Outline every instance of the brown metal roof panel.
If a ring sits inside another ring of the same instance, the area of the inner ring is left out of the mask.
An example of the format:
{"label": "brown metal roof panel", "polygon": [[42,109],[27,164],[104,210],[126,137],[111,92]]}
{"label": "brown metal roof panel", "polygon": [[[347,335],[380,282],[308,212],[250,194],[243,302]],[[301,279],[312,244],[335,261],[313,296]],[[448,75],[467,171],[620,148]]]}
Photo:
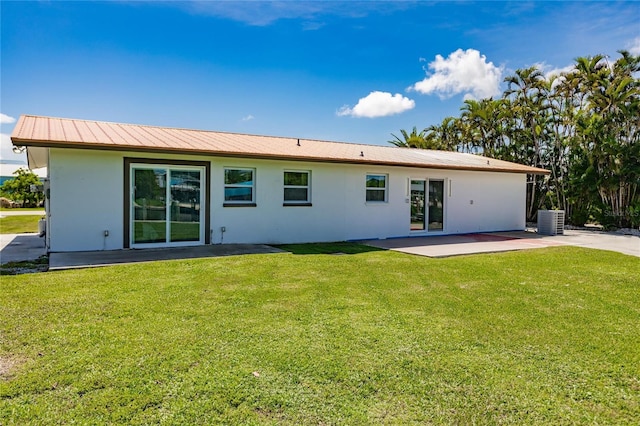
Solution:
{"label": "brown metal roof panel", "polygon": [[239,138],[235,138],[227,134],[203,133],[202,136],[205,144],[209,149],[230,152],[244,152],[249,150],[248,147],[249,141]]}
{"label": "brown metal roof panel", "polygon": [[34,121],[31,116],[22,116],[19,117],[18,121],[15,126],[11,136],[13,138],[29,139],[32,138],[33,132]]}
{"label": "brown metal roof panel", "polygon": [[127,145],[141,147],[146,146],[135,138],[130,135],[124,128],[128,126],[115,123],[96,123],[107,135],[116,145],[125,146]]}
{"label": "brown metal roof panel", "polygon": [[210,143],[210,139],[206,132],[192,130],[172,129],[168,129],[168,135],[179,137],[181,140],[185,140],[189,141],[189,145],[198,148],[202,148],[208,146]]}
{"label": "brown metal roof panel", "polygon": [[[58,120],[49,120],[49,139],[64,141],[69,140],[74,140],[73,136],[70,131],[69,137],[67,137],[67,133],[65,127],[67,127],[68,121]],[[77,141],[77,134],[76,139]]]}
{"label": "brown metal roof panel", "polygon": [[83,122],[76,120],[71,120],[69,123],[68,130],[66,130],[67,135],[72,139],[80,141],[91,140],[95,137],[87,130],[87,126],[82,126]]}
{"label": "brown metal roof panel", "polygon": [[167,135],[166,131],[161,130],[154,132],[150,129],[154,129],[146,126],[127,126],[122,128],[128,135],[141,143],[141,145],[146,146],[165,148],[179,148],[178,144]]}
{"label": "brown metal roof panel", "polygon": [[152,135],[161,139],[161,138],[168,142],[169,141],[173,141],[178,144],[182,147],[187,150],[193,150],[198,149],[199,146],[198,141],[195,140],[192,132],[182,132],[175,129],[168,129],[161,131],[155,128],[147,128],[146,130]]}
{"label": "brown metal roof panel", "polygon": [[[198,132],[183,131],[179,129],[166,129],[162,134],[158,136],[174,142],[185,149],[190,150],[195,150],[202,149],[203,145],[203,139],[198,136]],[[150,128],[149,130],[155,135],[158,130],[154,128]]]}
{"label": "brown metal roof panel", "polygon": [[74,120],[74,124],[77,132],[78,132],[78,140],[84,142],[96,142],[100,141],[102,143],[110,144],[112,143],[95,123],[78,120]]}
{"label": "brown metal roof panel", "polygon": [[98,148],[104,146],[177,152],[186,151],[215,154],[268,158],[308,159],[314,161],[332,161],[369,164],[382,164],[417,167],[507,171],[537,173],[549,173],[544,170],[499,160],[490,159],[476,155],[453,152],[435,151],[300,139],[171,128],[44,117],[21,116],[11,138],[25,142],[33,141],[32,146],[71,146]]}
{"label": "brown metal roof panel", "polygon": [[32,138],[45,141],[47,140],[51,140],[51,136],[49,130],[49,119],[43,120],[34,120],[32,134]]}

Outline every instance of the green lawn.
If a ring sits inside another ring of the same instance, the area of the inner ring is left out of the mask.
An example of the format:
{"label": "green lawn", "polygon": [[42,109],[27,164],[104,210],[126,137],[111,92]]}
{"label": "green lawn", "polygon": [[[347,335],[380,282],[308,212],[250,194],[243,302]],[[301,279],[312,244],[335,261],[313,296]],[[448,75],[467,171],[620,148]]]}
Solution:
{"label": "green lawn", "polygon": [[0,218],[0,234],[30,233],[38,233],[38,222],[44,215],[25,215],[23,216],[8,216]]}
{"label": "green lawn", "polygon": [[[635,424],[640,416],[640,259],[615,253],[571,247],[562,247],[505,253],[432,259],[379,250],[347,255],[307,254],[275,254],[163,262],[2,277],[0,298],[0,424],[18,424],[320,424]],[[295,253],[320,251],[294,246]]]}

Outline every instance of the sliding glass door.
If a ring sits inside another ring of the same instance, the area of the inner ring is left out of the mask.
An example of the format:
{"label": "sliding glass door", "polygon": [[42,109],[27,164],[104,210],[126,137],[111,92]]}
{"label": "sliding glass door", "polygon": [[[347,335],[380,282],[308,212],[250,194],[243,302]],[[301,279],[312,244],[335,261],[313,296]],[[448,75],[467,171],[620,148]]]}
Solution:
{"label": "sliding glass door", "polygon": [[204,168],[200,167],[131,164],[131,196],[130,229],[131,247],[152,247],[189,245],[204,243],[204,210],[202,206],[204,191],[203,179],[204,175]]}
{"label": "sliding glass door", "polygon": [[411,179],[410,182],[410,210],[411,214],[410,227],[410,231],[443,231],[444,227],[444,180]]}

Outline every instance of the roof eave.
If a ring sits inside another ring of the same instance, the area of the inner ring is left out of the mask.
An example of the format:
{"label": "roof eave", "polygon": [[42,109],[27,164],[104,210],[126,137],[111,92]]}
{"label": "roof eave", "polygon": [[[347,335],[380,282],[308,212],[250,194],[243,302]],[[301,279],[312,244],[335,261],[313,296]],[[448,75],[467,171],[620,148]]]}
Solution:
{"label": "roof eave", "polygon": [[255,154],[242,152],[216,151],[165,147],[157,148],[145,146],[120,145],[116,144],[110,145],[81,142],[56,141],[52,140],[42,141],[20,138],[12,136],[11,140],[15,146],[25,146],[55,148],[89,149],[93,150],[161,153],[174,153],[223,157],[284,160],[347,164],[374,165],[400,167],[408,167],[436,169],[493,172],[546,175],[551,173],[547,170],[525,166],[521,168],[468,166],[464,165],[411,163],[374,160],[359,157],[352,159],[324,158],[310,157],[295,155],[261,154]]}

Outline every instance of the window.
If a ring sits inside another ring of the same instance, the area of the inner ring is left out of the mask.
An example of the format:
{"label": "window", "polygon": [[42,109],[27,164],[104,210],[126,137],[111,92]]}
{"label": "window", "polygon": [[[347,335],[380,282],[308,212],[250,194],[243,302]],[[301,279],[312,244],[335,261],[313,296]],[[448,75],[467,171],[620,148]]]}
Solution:
{"label": "window", "polygon": [[225,205],[253,205],[255,202],[255,169],[246,169],[224,168],[224,180],[225,184],[224,189],[224,195]]}
{"label": "window", "polygon": [[284,171],[284,204],[291,205],[298,205],[302,204],[307,205],[310,203],[310,171]]}
{"label": "window", "polygon": [[387,202],[387,185],[388,175],[366,175],[366,202]]}

